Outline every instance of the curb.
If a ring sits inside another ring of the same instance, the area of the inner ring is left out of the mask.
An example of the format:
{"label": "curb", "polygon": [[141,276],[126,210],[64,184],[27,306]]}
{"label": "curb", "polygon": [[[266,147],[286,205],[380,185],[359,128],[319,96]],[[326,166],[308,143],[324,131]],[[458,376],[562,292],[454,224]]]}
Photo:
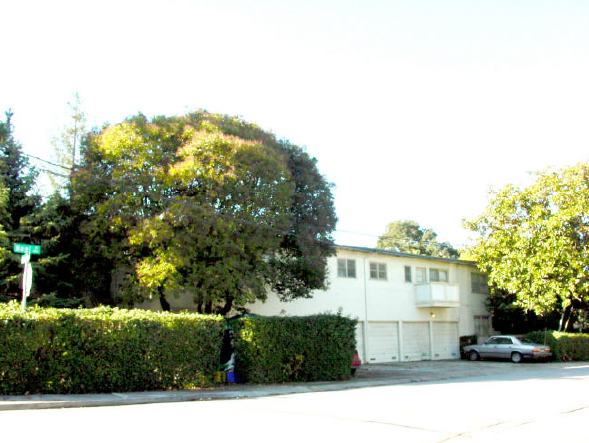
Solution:
{"label": "curb", "polygon": [[94,407],[105,406],[117,406],[162,403],[201,401],[250,398],[320,392],[340,391],[421,382],[436,382],[455,379],[485,377],[502,374],[563,368],[571,368],[589,365],[588,362],[537,364],[521,364],[482,362],[441,361],[415,364],[404,363],[363,366],[354,378],[346,381],[300,383],[273,385],[228,384],[208,389],[189,391],[157,391],[122,393],[88,394],[55,395],[49,394],[41,394],[21,396],[0,396],[0,411]]}
{"label": "curb", "polygon": [[271,396],[319,392],[341,391],[346,390],[408,383],[416,381],[425,381],[406,378],[384,380],[353,380],[342,382],[323,382],[265,386],[259,385],[240,385],[233,387],[225,387],[192,391],[158,391],[123,393],[89,394],[56,395],[42,394],[22,396],[0,396],[0,411],[17,410],[51,409],[134,405],[145,404],[218,400],[231,399],[257,398]]}

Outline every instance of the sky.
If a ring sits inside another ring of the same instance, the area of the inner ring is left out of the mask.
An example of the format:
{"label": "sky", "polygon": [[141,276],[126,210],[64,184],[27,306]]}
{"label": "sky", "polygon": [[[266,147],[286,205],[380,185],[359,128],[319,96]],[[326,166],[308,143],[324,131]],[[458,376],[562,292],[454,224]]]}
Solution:
{"label": "sky", "polygon": [[411,220],[438,233],[438,239],[460,247],[470,243],[471,234],[462,228],[462,220],[477,217],[489,203],[489,190],[530,183],[533,172],[589,161],[589,3],[585,0],[335,0],[120,0],[87,1],[5,0],[2,5],[0,91],[0,112],[12,109],[15,134],[25,153],[51,160],[51,140],[67,122],[67,104],[79,92],[90,126],[117,123],[132,115],[181,115],[198,109],[238,116],[300,146],[304,146],[328,181],[333,182],[338,223],[334,238],[338,244],[373,247],[389,222]]}

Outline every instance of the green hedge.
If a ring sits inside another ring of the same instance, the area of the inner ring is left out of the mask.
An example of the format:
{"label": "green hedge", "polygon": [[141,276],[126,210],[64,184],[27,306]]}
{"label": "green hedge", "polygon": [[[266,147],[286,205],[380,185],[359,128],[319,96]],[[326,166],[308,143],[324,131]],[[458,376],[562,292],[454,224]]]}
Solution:
{"label": "green hedge", "polygon": [[30,393],[89,393],[176,389],[184,389],[205,386],[211,383],[218,367],[224,321],[221,317],[200,315],[189,313],[166,313],[101,307],[94,309],[60,309],[31,307],[22,315],[18,303],[0,304],[0,395],[18,395]]}
{"label": "green hedge", "polygon": [[243,317],[233,321],[235,356],[235,370],[240,380],[257,383],[268,383],[341,380],[349,378],[351,374],[351,364],[355,347],[355,328],[358,321],[339,315],[322,314],[313,316],[299,317]]}
{"label": "green hedge", "polygon": [[545,343],[551,347],[555,360],[563,360],[563,355],[569,359],[581,361],[589,361],[589,334],[583,333],[573,333],[550,331],[538,331],[527,334],[529,338],[536,343],[541,344]]}

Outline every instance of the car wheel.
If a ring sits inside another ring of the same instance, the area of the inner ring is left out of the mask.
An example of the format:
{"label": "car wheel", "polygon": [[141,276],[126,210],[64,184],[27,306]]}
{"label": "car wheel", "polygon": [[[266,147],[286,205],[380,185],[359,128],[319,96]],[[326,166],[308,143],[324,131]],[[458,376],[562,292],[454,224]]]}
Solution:
{"label": "car wheel", "polygon": [[518,352],[513,352],[511,355],[511,361],[514,363],[521,363],[523,359],[522,354]]}
{"label": "car wheel", "polygon": [[470,361],[476,361],[480,359],[479,353],[475,351],[471,351],[468,356]]}

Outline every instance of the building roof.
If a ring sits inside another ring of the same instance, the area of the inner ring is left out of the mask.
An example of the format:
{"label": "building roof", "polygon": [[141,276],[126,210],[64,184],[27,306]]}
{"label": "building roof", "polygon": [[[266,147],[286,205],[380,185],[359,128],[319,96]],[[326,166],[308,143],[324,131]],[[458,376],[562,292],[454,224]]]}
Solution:
{"label": "building roof", "polygon": [[336,248],[341,249],[370,254],[376,254],[387,255],[396,257],[420,259],[446,262],[450,263],[476,266],[476,262],[452,258],[438,257],[416,254],[401,252],[397,251],[373,248],[342,245],[336,245]]}

